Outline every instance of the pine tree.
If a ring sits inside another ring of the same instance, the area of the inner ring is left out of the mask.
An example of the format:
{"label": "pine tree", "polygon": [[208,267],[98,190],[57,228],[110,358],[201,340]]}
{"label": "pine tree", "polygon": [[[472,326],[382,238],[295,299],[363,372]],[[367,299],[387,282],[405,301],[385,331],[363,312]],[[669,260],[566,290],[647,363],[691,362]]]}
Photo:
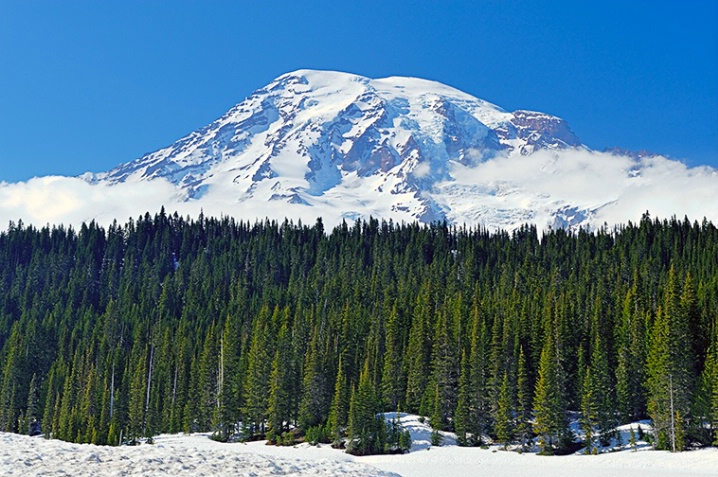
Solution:
{"label": "pine tree", "polygon": [[542,448],[542,453],[552,454],[563,446],[569,433],[566,422],[564,393],[560,353],[557,344],[558,337],[556,327],[550,325],[553,320],[548,319],[544,345],[539,362],[538,379],[536,384],[534,404],[535,408],[535,431],[539,437],[539,443]]}
{"label": "pine tree", "polygon": [[407,352],[405,357],[406,361],[407,377],[406,400],[408,410],[414,412],[420,411],[422,400],[427,389],[427,370],[429,366],[430,350],[430,343],[428,335],[430,324],[430,315],[433,311],[430,295],[430,285],[425,281],[418,294],[410,330]]}
{"label": "pine tree", "polygon": [[262,436],[265,432],[265,423],[267,415],[269,382],[272,362],[269,356],[268,330],[269,314],[268,308],[264,307],[253,323],[251,342],[248,354],[248,365],[246,378],[243,415],[245,420],[245,425],[250,436]]}
{"label": "pine tree", "polygon": [[470,445],[469,430],[470,425],[469,420],[470,392],[469,369],[467,354],[464,350],[461,360],[461,369],[459,377],[459,391],[457,403],[457,407],[454,413],[454,429],[457,436],[457,443],[461,446],[466,446]]}
{"label": "pine tree", "polygon": [[31,437],[42,433],[42,429],[40,424],[39,405],[40,390],[38,385],[36,373],[33,373],[29,387],[27,407],[26,406],[25,417],[27,422],[26,431]]}
{"label": "pine tree", "polygon": [[268,440],[276,442],[288,428],[290,420],[291,404],[290,396],[292,367],[291,356],[292,351],[287,323],[283,323],[278,336],[276,349],[272,365],[270,380],[268,418]]}
{"label": "pine tree", "polygon": [[591,400],[595,408],[594,412],[595,422],[599,435],[601,445],[606,446],[610,445],[610,439],[614,433],[616,423],[614,413],[615,401],[606,352],[599,332],[596,332],[591,350],[590,370],[592,374],[590,385],[592,388],[590,392],[592,396]]}
{"label": "pine tree", "polygon": [[525,355],[522,347],[519,354],[518,374],[517,381],[517,402],[516,425],[516,434],[521,444],[522,450],[526,448],[526,445],[531,436],[531,425],[532,397]]}
{"label": "pine tree", "polygon": [[584,373],[583,387],[581,402],[581,415],[580,424],[585,436],[585,453],[589,455],[594,448],[595,434],[595,430],[598,419],[598,406],[597,402],[599,397],[597,394],[597,387],[594,381],[590,365]]}
{"label": "pine tree", "polygon": [[646,333],[645,326],[646,319],[637,302],[638,286],[639,277],[635,276],[634,285],[627,293],[623,303],[621,318],[617,327],[617,335],[616,339],[618,343],[616,373],[616,395],[618,412],[624,422],[644,417],[646,411],[645,392]]}
{"label": "pine tree", "polygon": [[718,393],[716,389],[718,385],[718,337],[711,337],[702,372],[698,380],[693,398],[692,412],[693,422],[690,431],[691,436],[703,445],[718,445],[718,440],[715,434],[718,430]]}
{"label": "pine tree", "polygon": [[441,313],[436,323],[432,361],[434,363],[432,381],[434,388],[434,398],[432,418],[432,427],[442,430],[450,429],[453,413],[456,408],[458,393],[458,366],[456,352],[457,343],[455,333],[455,323],[451,322],[447,313]]}
{"label": "pine tree", "polygon": [[711,425],[713,433],[712,442],[713,446],[718,446],[718,317],[713,322],[713,336],[710,350],[707,354],[704,372],[706,379],[703,380],[706,403],[708,421]]}
{"label": "pine tree", "polygon": [[197,424],[200,429],[215,431],[221,440],[225,437],[223,432],[219,427],[219,413],[221,405],[221,386],[222,382],[220,356],[220,347],[215,332],[215,324],[213,323],[209,328],[206,334],[199,363],[200,377],[199,381],[200,395],[196,397],[199,398],[198,415]]}
{"label": "pine tree", "polygon": [[7,351],[1,355],[3,359],[1,369],[3,378],[0,382],[0,431],[11,432],[17,432],[18,417],[20,413],[20,402],[22,379],[24,373],[22,359],[22,351],[24,347],[20,322],[15,322],[10,333],[7,343],[3,349]]}
{"label": "pine tree", "polygon": [[332,442],[333,446],[340,447],[346,434],[346,428],[348,424],[350,401],[350,391],[344,368],[343,358],[340,356],[334,394],[332,401],[328,423],[328,430],[331,434]]}
{"label": "pine tree", "polygon": [[328,354],[329,347],[327,343],[329,339],[326,320],[322,316],[314,328],[309,348],[305,357],[304,375],[302,383],[302,397],[299,410],[299,425],[304,429],[320,425],[324,425],[328,417],[332,398],[332,388],[328,377],[331,372],[329,365],[331,358]]}
{"label": "pine tree", "polygon": [[691,349],[690,337],[688,328],[678,295],[675,271],[671,268],[665,290],[663,306],[658,309],[652,332],[647,364],[648,374],[648,410],[653,420],[656,437],[655,446],[660,449],[669,449],[682,450],[678,445],[676,437],[684,434],[685,429],[678,427],[677,416],[687,416],[690,408],[690,397],[692,390],[692,371],[691,354],[685,351]]}
{"label": "pine tree", "polygon": [[[162,432],[214,430],[222,440],[246,422],[255,438],[268,426],[278,432],[340,442],[347,436],[351,396],[357,397],[362,366],[366,363],[379,410],[417,410],[442,428],[454,428],[462,444],[479,445],[483,436],[506,435],[505,423],[515,423],[514,440],[526,443],[531,437],[532,397],[536,397],[537,428],[555,452],[571,437],[565,424],[567,409],[579,409],[588,389],[595,409],[592,431],[607,439],[617,419],[655,418],[659,447],[718,441],[718,382],[714,318],[718,315],[717,230],[713,224],[648,219],[610,231],[547,231],[541,241],[529,229],[508,233],[433,225],[361,222],[326,232],[320,222],[313,226],[267,221],[251,224],[227,218],[186,219],[161,212],[104,229],[92,223],[73,229],[13,225],[0,235],[0,429],[25,433],[36,420],[45,434],[72,441],[113,444]],[[378,451],[396,451],[397,427],[377,426]],[[473,298],[467,311],[462,301],[470,292]]]}
{"label": "pine tree", "polygon": [[242,379],[243,375],[240,371],[240,361],[243,351],[242,322],[238,313],[228,313],[223,331],[221,352],[222,364],[221,409],[218,418],[219,425],[226,434],[227,438],[231,437],[236,431],[236,426],[240,419],[240,411],[242,407]]}
{"label": "pine tree", "polygon": [[361,373],[358,386],[352,393],[349,411],[349,422],[347,442],[347,452],[357,455],[363,455],[379,453],[383,447],[382,434],[384,426],[383,417],[377,415],[379,409],[374,385],[371,380],[368,361],[367,360]]}
{"label": "pine tree", "polygon": [[128,421],[127,437],[131,440],[135,440],[143,436],[144,432],[145,414],[145,405],[147,385],[147,357],[145,353],[141,353],[135,360],[135,364],[131,366],[125,374],[129,377],[130,381],[129,394]]}
{"label": "pine tree", "polygon": [[386,322],[385,348],[382,377],[382,384],[383,400],[388,409],[398,410],[401,398],[404,393],[404,379],[402,363],[403,350],[401,348],[399,315],[396,306],[394,306]]}
{"label": "pine tree", "polygon": [[511,388],[508,373],[505,372],[499,394],[498,413],[496,423],[496,428],[497,440],[503,443],[505,450],[515,435],[514,409],[513,398],[511,394]]}

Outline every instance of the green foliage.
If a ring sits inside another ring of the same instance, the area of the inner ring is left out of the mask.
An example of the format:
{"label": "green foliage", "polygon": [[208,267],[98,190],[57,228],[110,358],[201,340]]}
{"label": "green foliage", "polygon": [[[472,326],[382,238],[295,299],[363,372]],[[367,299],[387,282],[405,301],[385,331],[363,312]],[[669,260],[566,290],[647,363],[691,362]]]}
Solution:
{"label": "green foliage", "polygon": [[330,443],[331,440],[330,435],[327,431],[326,426],[319,425],[308,428],[305,433],[305,442],[306,442],[312,445],[316,445],[322,443]]}
{"label": "green foliage", "polygon": [[358,387],[352,393],[349,411],[349,423],[346,449],[350,454],[358,455],[377,454],[383,451],[385,429],[383,417],[377,415],[380,409],[375,390],[375,386],[371,379],[368,359],[361,374]]}
{"label": "green foliage", "polygon": [[583,384],[583,391],[581,403],[581,417],[580,424],[585,436],[586,453],[589,453],[590,449],[594,447],[595,435],[595,430],[597,415],[597,403],[598,397],[596,394],[596,388],[590,366],[585,372]]}
{"label": "green foliage", "polygon": [[680,299],[675,268],[671,266],[665,288],[663,303],[658,309],[651,333],[651,339],[647,363],[648,385],[648,410],[653,420],[657,448],[683,450],[684,438],[685,430],[683,416],[689,414],[693,387],[693,367],[689,327],[686,317],[685,308]]}
{"label": "green foliage", "polygon": [[515,434],[514,408],[509,381],[508,373],[505,373],[502,382],[499,395],[498,410],[498,415],[496,423],[496,433],[498,442],[503,443],[505,449],[514,438]]}
{"label": "green foliage", "polygon": [[633,427],[630,427],[629,434],[629,445],[633,451],[636,451],[637,444],[637,440],[635,431],[634,431]]}
{"label": "green foliage", "polygon": [[556,326],[551,324],[552,320],[548,319],[547,323],[546,340],[541,354],[534,400],[536,419],[534,428],[538,435],[542,453],[547,454],[552,454],[563,447],[566,443],[566,438],[568,434],[564,386],[559,339]]}
{"label": "green foliage", "polygon": [[253,223],[203,217],[193,220],[160,212],[103,229],[93,222],[74,229],[61,226],[38,228],[12,223],[0,236],[0,431],[37,432],[66,440],[114,445],[164,432],[206,431],[228,441],[241,429],[248,440],[266,436],[278,444],[321,429],[325,439],[359,453],[404,451],[407,435],[377,417],[384,411],[424,412],[436,428],[456,430],[461,445],[481,445],[483,437],[525,445],[537,433],[545,453],[560,452],[570,446],[565,410],[584,408],[584,422],[606,439],[619,420],[654,418],[659,448],[675,438],[679,448],[689,442],[718,443],[718,246],[718,229],[710,222],[644,220],[615,230],[539,233],[532,227],[491,234],[483,229],[365,221],[326,231],[320,220],[312,226],[268,221]]}

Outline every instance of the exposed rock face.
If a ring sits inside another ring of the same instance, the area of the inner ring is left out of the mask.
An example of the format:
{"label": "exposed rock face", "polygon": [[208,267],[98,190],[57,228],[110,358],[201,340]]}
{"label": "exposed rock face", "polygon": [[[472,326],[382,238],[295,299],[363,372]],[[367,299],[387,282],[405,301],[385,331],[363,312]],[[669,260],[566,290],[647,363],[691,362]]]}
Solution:
{"label": "exposed rock face", "polygon": [[530,111],[518,110],[513,112],[513,116],[510,122],[515,128],[517,137],[526,143],[520,146],[522,154],[527,154],[533,152],[537,149],[548,148],[554,148],[577,147],[581,145],[579,138],[571,131],[568,125],[563,119],[541,113]]}

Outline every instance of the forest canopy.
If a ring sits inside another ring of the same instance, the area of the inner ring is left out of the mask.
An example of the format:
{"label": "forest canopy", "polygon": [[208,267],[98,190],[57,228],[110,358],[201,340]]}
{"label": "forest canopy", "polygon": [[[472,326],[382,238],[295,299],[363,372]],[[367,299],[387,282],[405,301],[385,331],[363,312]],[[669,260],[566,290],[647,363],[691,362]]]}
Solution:
{"label": "forest canopy", "polygon": [[325,230],[320,219],[314,224],[236,221],[230,218],[186,218],[161,212],[104,229],[91,221],[76,230],[59,226],[36,228],[13,222],[0,236],[0,431],[43,434],[68,441],[115,445],[164,432],[212,431],[217,439],[264,438],[279,444],[300,440],[333,442],[356,453],[392,452],[406,448],[405,435],[377,419],[377,412],[401,410],[428,416],[434,429],[455,431],[461,445],[481,445],[489,440],[523,445],[536,436],[545,453],[559,452],[572,446],[567,411],[578,412],[589,444],[608,440],[619,423],[650,417],[655,425],[654,445],[659,448],[718,444],[718,229],[708,221],[644,219],[615,229],[539,232],[529,225],[510,233],[438,224],[398,224],[370,219]]}

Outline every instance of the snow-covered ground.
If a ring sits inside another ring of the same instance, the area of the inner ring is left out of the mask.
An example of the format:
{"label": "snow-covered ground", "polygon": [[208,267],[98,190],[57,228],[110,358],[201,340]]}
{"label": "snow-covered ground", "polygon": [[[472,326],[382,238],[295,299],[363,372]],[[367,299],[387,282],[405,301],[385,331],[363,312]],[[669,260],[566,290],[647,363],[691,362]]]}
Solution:
{"label": "snow-covered ground", "polygon": [[485,449],[456,447],[450,435],[446,435],[443,447],[430,446],[430,430],[414,416],[403,416],[403,424],[411,431],[413,440],[412,452],[405,455],[355,457],[326,446],[299,445],[292,447],[267,446],[263,442],[222,444],[212,441],[205,434],[157,436],[155,444],[118,448],[71,444],[55,440],[0,433],[0,476],[94,476],[99,477],[153,475],[190,476],[194,477],[222,475],[262,477],[273,476],[350,476],[435,477],[439,476],[546,477],[578,476],[589,477],[633,476],[648,475],[656,477],[718,476],[718,449],[714,448],[674,454],[639,446],[637,451],[627,450],[596,455],[575,455],[556,457],[545,457],[534,454],[503,451],[496,447]]}

